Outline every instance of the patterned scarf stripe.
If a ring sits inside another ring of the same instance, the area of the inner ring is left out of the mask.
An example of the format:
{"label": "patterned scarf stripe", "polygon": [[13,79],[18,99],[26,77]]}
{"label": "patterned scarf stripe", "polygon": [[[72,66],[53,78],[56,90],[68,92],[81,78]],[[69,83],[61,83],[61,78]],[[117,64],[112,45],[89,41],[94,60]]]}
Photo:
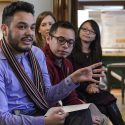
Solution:
{"label": "patterned scarf stripe", "polygon": [[[35,62],[34,62],[34,58],[32,57],[31,56],[33,56],[31,52],[29,52],[29,59],[30,59],[31,65],[33,71],[34,70],[33,75],[34,76],[34,82],[35,82],[35,85],[37,87],[38,90],[40,89],[38,88],[38,83],[36,81],[39,81],[39,76],[37,76],[37,72],[36,69],[37,69]],[[31,55],[31,56],[30,55]],[[33,64],[34,63],[34,64]],[[35,70],[34,69],[35,69]]]}
{"label": "patterned scarf stripe", "polygon": [[[29,53],[30,56],[29,57],[32,67],[33,71],[34,69],[33,75],[34,73],[34,78],[36,85],[37,89],[40,91],[44,89],[41,88],[43,87],[38,84],[39,82],[40,84],[40,76],[41,76],[38,71],[39,71],[37,66],[35,57],[32,52],[31,50]],[[42,91],[42,95],[43,94],[45,93]],[[33,64],[34,61],[34,66]],[[36,71],[36,69],[37,69],[37,70]]]}
{"label": "patterned scarf stripe", "polygon": [[[18,77],[22,82],[21,81],[22,87],[23,85],[27,93],[39,108],[44,109],[48,109],[48,105],[47,105],[46,101],[41,93],[42,92],[39,92],[35,85],[30,79],[21,67],[19,63],[17,61],[10,49],[8,45],[2,40],[2,50],[10,63],[12,67],[16,73],[16,74]],[[37,76],[39,76],[38,74]]]}
{"label": "patterned scarf stripe", "polygon": [[[42,74],[40,69],[41,69],[39,64],[37,60],[36,63],[37,65],[39,70],[38,70],[40,75],[39,79],[40,77],[40,81],[44,80],[43,79],[43,76],[40,74]],[[42,90],[44,93],[45,89],[44,87],[45,86],[41,87],[42,86],[42,84],[40,84],[40,88],[41,88],[42,88],[41,92]]]}
{"label": "patterned scarf stripe", "polygon": [[[40,69],[41,69],[39,64],[36,58],[32,52],[31,50],[29,53],[31,56],[29,57],[33,57],[34,61],[35,64],[37,69],[38,69],[36,73],[36,75],[34,72],[34,77],[37,77],[39,82],[40,83],[41,83],[41,84],[36,84],[38,85],[37,86],[40,92],[42,92],[44,96],[44,90],[42,84],[41,81],[43,81],[42,73]],[[32,60],[31,59],[31,61],[32,61]],[[34,68],[35,70],[35,67]],[[39,77],[38,78],[38,76],[39,76]],[[38,83],[38,82],[37,81],[37,83]]]}

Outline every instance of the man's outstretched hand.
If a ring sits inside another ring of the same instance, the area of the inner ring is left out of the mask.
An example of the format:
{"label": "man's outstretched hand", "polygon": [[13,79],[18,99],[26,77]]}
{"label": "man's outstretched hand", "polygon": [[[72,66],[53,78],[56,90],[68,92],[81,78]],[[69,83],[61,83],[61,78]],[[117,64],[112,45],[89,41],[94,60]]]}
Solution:
{"label": "man's outstretched hand", "polygon": [[97,68],[97,67],[101,67],[102,66],[102,62],[98,62],[100,63],[96,63],[87,67],[81,68],[77,70],[70,75],[74,83],[78,83],[88,81],[90,81],[95,83],[99,83],[99,81],[94,79],[94,78],[103,77],[102,72],[103,71],[105,71],[101,68]]}

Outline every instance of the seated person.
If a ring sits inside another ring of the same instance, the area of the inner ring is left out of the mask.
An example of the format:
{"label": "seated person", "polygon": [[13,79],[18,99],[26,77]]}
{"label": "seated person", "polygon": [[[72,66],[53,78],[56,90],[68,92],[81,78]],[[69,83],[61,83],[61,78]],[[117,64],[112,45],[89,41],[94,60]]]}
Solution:
{"label": "seated person", "polygon": [[[88,20],[84,22],[83,22],[80,27],[78,31],[78,38],[76,42],[73,50],[72,53],[69,58],[72,63],[75,70],[77,70],[77,69],[91,65],[102,60],[102,53],[100,37],[100,32],[98,24],[93,20]],[[80,84],[80,86],[76,89],[80,99],[85,100],[90,103],[94,103],[100,110],[103,113],[112,121],[113,125],[125,125],[120,112],[116,104],[116,99],[112,94],[105,90],[101,90],[99,87],[99,84],[98,84],[91,82],[84,82],[84,84]]]}
{"label": "seated person", "polygon": [[[67,76],[73,72],[72,64],[70,62],[66,57],[70,54],[72,50],[75,43],[75,30],[74,26],[70,23],[65,21],[59,21],[52,25],[52,26],[50,30],[50,35],[46,40],[47,43],[44,49],[44,51],[46,58],[48,69],[51,81],[52,81],[53,85],[57,84],[62,80],[67,77]],[[63,105],[68,105],[81,104],[86,102],[81,101],[77,96],[76,92],[74,91],[70,93],[66,98],[62,100]],[[104,115],[99,112],[98,109],[94,106],[95,112],[93,115],[97,115],[96,119],[93,118],[93,122],[99,121],[98,120],[100,116],[103,117]]]}
{"label": "seated person", "polygon": [[[69,116],[64,111],[61,107],[51,108],[51,106],[64,98],[69,95],[69,93],[75,89],[79,86],[79,82],[84,81],[88,81],[97,82],[99,81],[92,78],[96,77],[101,77],[102,69],[95,70],[94,68],[103,64],[101,63],[97,63],[88,67],[80,69],[68,76],[57,85],[53,86],[51,84],[50,79],[46,65],[45,57],[43,52],[38,48],[32,45],[34,40],[35,34],[34,6],[28,2],[20,1],[16,1],[5,7],[3,11],[2,18],[2,23],[1,28],[3,35],[2,41],[2,45],[0,49],[0,125],[62,125]],[[99,74],[95,73],[99,72]]]}

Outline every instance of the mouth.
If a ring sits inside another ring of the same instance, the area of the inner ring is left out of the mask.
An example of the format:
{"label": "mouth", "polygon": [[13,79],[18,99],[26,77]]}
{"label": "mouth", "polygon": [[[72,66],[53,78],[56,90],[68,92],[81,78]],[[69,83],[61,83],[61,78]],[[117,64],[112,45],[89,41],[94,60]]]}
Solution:
{"label": "mouth", "polygon": [[22,40],[24,44],[29,45],[30,43],[30,46],[33,42],[33,38],[31,37],[25,37],[20,40]]}
{"label": "mouth", "polygon": [[65,55],[70,54],[68,52],[64,51],[59,51],[59,52],[61,55]]}
{"label": "mouth", "polygon": [[48,36],[49,34],[49,32],[46,32],[45,35]]}
{"label": "mouth", "polygon": [[90,36],[84,35],[82,36],[88,39],[90,39]]}
{"label": "mouth", "polygon": [[46,34],[50,33],[48,32],[50,31],[46,31]]}

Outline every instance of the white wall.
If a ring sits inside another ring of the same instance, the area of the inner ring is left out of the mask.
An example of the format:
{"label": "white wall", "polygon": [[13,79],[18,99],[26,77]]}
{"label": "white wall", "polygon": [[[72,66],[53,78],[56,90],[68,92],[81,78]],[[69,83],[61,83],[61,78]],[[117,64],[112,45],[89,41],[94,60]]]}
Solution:
{"label": "white wall", "polygon": [[35,10],[35,17],[37,17],[39,13],[43,12],[44,11],[53,11],[53,0],[22,0],[25,1],[29,2],[33,4],[34,4]]}
{"label": "white wall", "polygon": [[[9,4],[10,3],[0,3],[0,25],[1,27],[2,16],[2,12],[5,6]],[[2,37],[1,28],[0,31],[0,40]]]}
{"label": "white wall", "polygon": [[9,4],[10,3],[0,3],[0,23],[1,25],[2,17],[2,13],[5,6]]}

